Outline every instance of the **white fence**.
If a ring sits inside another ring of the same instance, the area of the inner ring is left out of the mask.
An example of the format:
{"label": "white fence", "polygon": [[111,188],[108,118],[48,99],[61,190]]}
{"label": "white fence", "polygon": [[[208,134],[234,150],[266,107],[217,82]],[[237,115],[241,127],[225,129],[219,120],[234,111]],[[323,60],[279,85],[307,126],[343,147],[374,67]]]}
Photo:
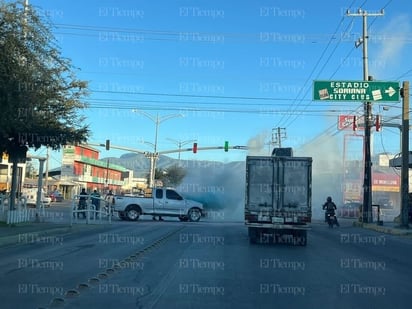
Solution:
{"label": "white fence", "polygon": [[26,197],[21,197],[16,200],[14,209],[10,210],[10,195],[0,195],[0,221],[5,222],[8,224],[14,224],[28,222],[32,221],[40,217],[44,216],[45,212],[43,204],[41,204],[39,209],[35,208],[27,208]]}
{"label": "white fence", "polygon": [[[85,202],[80,201],[80,195],[75,195],[72,200],[71,215],[71,225],[74,223],[99,224],[104,223],[111,223],[113,213],[112,209],[106,202],[102,197],[98,198],[87,195]],[[97,210],[96,207],[92,202],[92,199],[99,202],[99,206]]]}

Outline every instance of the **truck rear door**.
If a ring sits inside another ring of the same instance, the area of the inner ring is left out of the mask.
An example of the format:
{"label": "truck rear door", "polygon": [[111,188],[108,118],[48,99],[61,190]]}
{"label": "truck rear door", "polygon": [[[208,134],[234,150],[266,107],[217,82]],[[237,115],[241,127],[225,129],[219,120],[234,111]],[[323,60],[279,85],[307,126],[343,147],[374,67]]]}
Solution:
{"label": "truck rear door", "polygon": [[274,157],[275,165],[278,171],[277,193],[276,209],[278,213],[284,213],[286,218],[288,218],[290,222],[310,222],[311,212],[311,169],[312,159],[305,157]]}
{"label": "truck rear door", "polygon": [[245,217],[246,221],[281,223],[288,222],[283,218],[290,217],[296,223],[296,217],[303,218],[302,220],[309,220],[311,208],[311,158],[301,157],[276,157],[248,156],[246,162],[246,186]]}
{"label": "truck rear door", "polygon": [[273,214],[274,206],[274,200],[276,200],[274,189],[274,175],[276,171],[273,165],[273,161],[271,157],[254,157],[248,156],[246,162],[246,202],[245,217],[249,214],[254,218],[253,221],[257,220],[259,222],[271,222],[270,215]]}

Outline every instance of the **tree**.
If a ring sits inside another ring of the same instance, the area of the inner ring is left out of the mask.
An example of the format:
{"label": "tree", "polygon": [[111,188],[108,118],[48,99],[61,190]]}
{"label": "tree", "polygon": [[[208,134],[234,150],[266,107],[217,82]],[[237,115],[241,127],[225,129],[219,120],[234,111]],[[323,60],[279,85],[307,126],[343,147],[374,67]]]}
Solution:
{"label": "tree", "polygon": [[166,169],[160,170],[162,169],[156,169],[155,174],[155,179],[160,180],[162,181],[165,186],[176,186],[180,184],[186,175],[186,170],[176,164],[171,166]]}
{"label": "tree", "polygon": [[63,145],[79,143],[86,141],[89,134],[89,129],[79,111],[87,106],[81,99],[87,94],[87,82],[77,79],[70,60],[62,56],[51,30],[52,26],[48,21],[41,18],[31,6],[24,7],[22,2],[12,3],[6,3],[0,0],[0,105],[1,109],[0,118],[0,153],[5,152],[9,153],[9,159],[13,164],[13,172],[10,209],[14,208],[14,200],[16,187],[16,179],[17,163],[25,161],[27,150],[31,148],[37,149],[43,146],[47,146],[54,150],[60,149]]}
{"label": "tree", "polygon": [[29,161],[26,164],[26,172],[25,177],[28,178],[34,178],[34,176],[35,176],[37,172],[35,167],[33,163]]}

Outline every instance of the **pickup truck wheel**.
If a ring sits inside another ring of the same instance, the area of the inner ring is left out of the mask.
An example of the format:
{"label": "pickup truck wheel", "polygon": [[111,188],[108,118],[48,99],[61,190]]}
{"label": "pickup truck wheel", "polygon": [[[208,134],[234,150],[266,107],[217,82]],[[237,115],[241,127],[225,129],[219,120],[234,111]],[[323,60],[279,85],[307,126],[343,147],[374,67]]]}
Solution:
{"label": "pickup truck wheel", "polygon": [[197,208],[193,208],[189,210],[188,215],[190,221],[195,222],[199,221],[201,217],[201,211]]}
{"label": "pickup truck wheel", "polygon": [[136,206],[131,206],[126,209],[126,216],[127,220],[133,221],[137,221],[141,213],[140,209]]}

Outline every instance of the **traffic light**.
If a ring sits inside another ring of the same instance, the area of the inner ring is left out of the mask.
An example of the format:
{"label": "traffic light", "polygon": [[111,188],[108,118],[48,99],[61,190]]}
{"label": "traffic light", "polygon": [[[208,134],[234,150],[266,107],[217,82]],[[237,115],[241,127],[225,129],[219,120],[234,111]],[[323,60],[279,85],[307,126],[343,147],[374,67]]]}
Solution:
{"label": "traffic light", "polygon": [[110,140],[106,140],[106,142],[105,146],[106,150],[110,150]]}
{"label": "traffic light", "polygon": [[193,148],[192,149],[193,153],[197,153],[197,143],[193,143]]}
{"label": "traffic light", "polygon": [[380,117],[380,115],[376,115],[375,124],[376,132],[379,132],[381,128]]}
{"label": "traffic light", "polygon": [[228,152],[229,146],[229,142],[227,141],[225,141],[224,146],[224,151],[227,152]]}

